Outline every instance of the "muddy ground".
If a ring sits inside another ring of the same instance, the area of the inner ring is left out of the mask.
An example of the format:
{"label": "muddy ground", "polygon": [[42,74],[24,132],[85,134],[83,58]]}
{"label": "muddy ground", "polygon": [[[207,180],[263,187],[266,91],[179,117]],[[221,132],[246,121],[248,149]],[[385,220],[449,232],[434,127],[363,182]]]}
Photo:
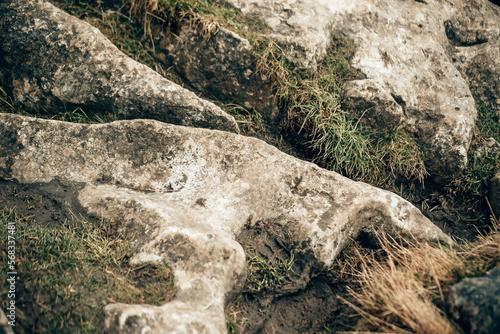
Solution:
{"label": "muddy ground", "polygon": [[[123,257],[125,265],[118,265],[111,263],[102,264],[98,261],[70,267],[67,272],[53,272],[49,269],[33,272],[27,269],[33,267],[27,262],[38,261],[43,264],[52,256],[55,262],[60,260],[60,254],[48,254],[45,247],[34,248],[24,244],[21,231],[16,230],[16,266],[17,272],[15,300],[16,304],[16,322],[15,333],[98,333],[104,318],[103,307],[110,302],[126,302],[130,300],[160,305],[172,299],[175,292],[173,277],[169,271],[165,271],[158,265],[148,265],[134,266],[127,263],[132,253],[116,256],[121,261]],[[77,194],[81,184],[63,181],[58,179],[45,183],[27,185],[5,180],[0,177],[0,214],[11,215],[9,221],[17,221],[16,226],[38,226],[53,230],[67,230],[68,226],[76,230],[81,230],[82,219],[101,230],[100,236],[110,241],[121,240],[118,222],[103,221],[86,213],[77,200]],[[0,276],[3,277],[6,260],[6,240],[0,240]],[[0,284],[0,307],[5,310],[8,304],[6,281]],[[116,285],[117,280],[125,281],[124,285],[134,290],[132,294],[122,295],[123,300],[112,300],[111,296],[119,296],[124,290]],[[63,289],[68,279],[72,282],[69,286],[72,292],[68,294]],[[28,238],[39,238],[31,234]],[[156,296],[151,291],[159,292]],[[47,282],[54,283],[47,286]]]}

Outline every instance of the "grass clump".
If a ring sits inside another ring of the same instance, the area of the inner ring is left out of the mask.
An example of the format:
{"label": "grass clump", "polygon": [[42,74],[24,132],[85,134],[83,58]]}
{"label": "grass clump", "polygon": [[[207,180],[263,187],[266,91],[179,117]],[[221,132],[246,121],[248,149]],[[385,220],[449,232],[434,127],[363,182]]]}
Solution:
{"label": "grass clump", "polygon": [[464,244],[457,248],[453,249],[414,240],[403,245],[385,234],[376,234],[380,249],[375,251],[354,246],[344,253],[343,259],[338,261],[336,269],[347,275],[355,276],[359,284],[359,289],[349,289],[350,293],[355,298],[355,303],[344,300],[361,315],[362,319],[358,324],[358,330],[381,331],[396,333],[458,333],[463,332],[446,314],[441,308],[445,302],[444,297],[450,286],[463,277],[479,276],[500,263],[500,232],[497,225],[491,233],[479,237],[477,241]]}
{"label": "grass clump", "polygon": [[345,40],[335,39],[323,61],[319,64],[317,72],[310,77],[306,77],[297,71],[284,55],[280,47],[272,41],[262,42],[257,49],[259,60],[259,71],[273,78],[278,103],[286,118],[286,128],[299,135],[299,145],[311,154],[314,161],[325,167],[338,172],[346,176],[382,186],[391,178],[401,175],[411,179],[423,180],[427,174],[423,160],[422,149],[406,134],[399,130],[380,135],[364,130],[358,120],[341,108],[343,84],[347,81],[359,78],[360,74],[350,68],[349,60],[354,54],[354,47]]}
{"label": "grass clump", "polygon": [[19,104],[15,104],[5,91],[0,86],[0,113],[11,113],[25,116],[41,118],[69,122],[90,124],[110,122],[118,119],[117,115],[112,114],[104,115],[88,114],[80,108],[77,108],[73,110],[65,110],[57,113],[49,112],[38,108],[31,112],[26,110]]}
{"label": "grass clump", "polygon": [[285,261],[278,258],[274,259],[266,259],[259,255],[254,251],[250,250],[246,252],[248,268],[247,281],[246,279],[245,289],[252,293],[257,293],[263,291],[269,291],[273,290],[282,284],[294,274],[293,269],[294,260],[293,253],[291,258],[289,260]]}
{"label": "grass clump", "polygon": [[500,168],[500,148],[485,149],[480,147],[485,145],[489,138],[493,138],[496,142],[500,142],[500,129],[499,118],[495,111],[488,107],[483,103],[477,103],[478,117],[476,122],[477,128],[474,138],[476,149],[471,149],[468,158],[468,163],[466,167],[452,184],[462,190],[476,196],[484,196],[487,194],[488,182]]}
{"label": "grass clump", "polygon": [[[28,217],[24,217],[11,210],[3,209],[0,213],[0,251],[5,253],[8,236],[7,224],[12,221],[15,225],[16,255],[15,269],[18,273],[16,284],[16,333],[97,333],[104,316],[102,309],[104,305],[115,302],[161,304],[170,300],[175,292],[173,275],[168,267],[155,265],[133,266],[127,262],[134,251],[130,244],[109,227],[109,223],[103,222],[99,225],[84,219],[51,225],[40,224]],[[0,260],[2,287],[0,291],[1,306],[5,309],[9,300],[7,296],[8,289],[7,285],[7,255],[2,253]]]}
{"label": "grass clump", "polygon": [[242,312],[239,308],[242,298],[240,294],[233,302],[229,303],[225,311],[226,315],[227,330],[229,334],[243,333],[245,328],[249,321],[246,317],[240,317]]}

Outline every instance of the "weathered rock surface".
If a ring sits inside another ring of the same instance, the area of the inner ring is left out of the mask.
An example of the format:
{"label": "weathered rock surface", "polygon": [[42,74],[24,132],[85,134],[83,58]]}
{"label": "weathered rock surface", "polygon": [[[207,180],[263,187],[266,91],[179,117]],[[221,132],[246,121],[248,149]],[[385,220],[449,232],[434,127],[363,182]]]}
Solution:
{"label": "weathered rock surface", "polygon": [[449,312],[452,316],[462,327],[467,333],[490,334],[500,333],[500,267],[496,267],[488,272],[485,276],[476,278],[467,278],[451,287],[450,293],[448,297],[448,301]]}
{"label": "weathered rock surface", "polygon": [[156,46],[157,57],[164,60],[169,66],[173,66],[178,74],[184,79],[187,84],[197,90],[216,97],[227,102],[236,103],[250,109],[256,109],[269,119],[274,119],[278,113],[275,99],[272,93],[271,80],[257,71],[256,59],[253,48],[248,41],[237,34],[224,28],[220,27],[214,36],[207,36],[198,28],[185,25],[177,37],[159,36]]}
{"label": "weathered rock surface", "polygon": [[136,263],[164,262],[172,268],[176,276],[177,294],[173,301],[160,307],[117,304],[106,305],[106,331],[113,333],[137,333],[143,331],[154,333],[173,332],[225,333],[226,329],[223,308],[228,296],[240,289],[245,279],[245,254],[235,238],[244,227],[266,219],[281,224],[298,250],[311,254],[311,260],[329,266],[345,245],[362,231],[369,231],[374,227],[413,235],[420,238],[451,242],[449,238],[408,202],[394,194],[344,177],[287,155],[259,140],[226,132],[169,125],[150,120],[120,121],[107,124],[87,125],[43,120],[8,114],[0,114],[0,170],[5,178],[12,178],[22,183],[47,183],[57,178],[79,184],[78,200],[85,209],[97,216],[122,222],[121,229],[140,251],[131,260]]}
{"label": "weathered rock surface", "polygon": [[473,0],[458,3],[453,9],[453,13],[445,23],[447,34],[454,46],[452,50],[451,59],[467,81],[477,99],[483,104],[500,114],[500,8],[487,1]]}
{"label": "weathered rock surface", "polygon": [[347,83],[344,88],[344,97],[342,105],[345,111],[349,111],[357,116],[362,124],[368,129],[379,133],[383,133],[392,131],[399,127],[403,122],[405,118],[402,107],[397,102],[392,95],[374,80],[355,80]]}
{"label": "weathered rock surface", "polygon": [[0,85],[19,103],[31,108],[40,108],[52,111],[82,107],[93,112],[116,113],[123,118],[148,118],[176,124],[217,129],[238,132],[235,119],[213,104],[198,97],[193,93],[169,81],[146,66],[135,62],[120,51],[103,35],[95,28],[42,0],[27,1],[19,0],[13,0],[0,3]]}
{"label": "weathered rock surface", "polygon": [[465,167],[476,116],[475,104],[467,83],[447,56],[450,45],[444,24],[453,14],[454,8],[468,2],[464,0],[444,1],[431,0],[427,1],[367,0],[346,1],[338,0],[295,1],[283,0],[277,1],[265,0],[218,0],[240,9],[243,13],[263,18],[273,31],[269,35],[282,46],[288,58],[298,67],[309,73],[314,72],[319,60],[323,58],[334,34],[343,34],[358,47],[351,65],[365,74],[368,80],[374,81],[393,97],[403,110],[406,126],[425,147],[428,160],[427,166],[438,182],[445,182],[453,178]]}

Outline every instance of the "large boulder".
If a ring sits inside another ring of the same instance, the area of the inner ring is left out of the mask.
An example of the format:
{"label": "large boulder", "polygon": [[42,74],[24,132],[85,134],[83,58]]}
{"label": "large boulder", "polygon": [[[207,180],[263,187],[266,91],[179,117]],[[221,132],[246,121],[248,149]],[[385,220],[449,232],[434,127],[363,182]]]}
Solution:
{"label": "large boulder", "polygon": [[122,118],[148,118],[181,125],[209,128],[237,132],[238,128],[234,118],[215,105],[198,97],[193,93],[169,81],[151,69],[133,60],[120,51],[97,29],[42,0],[27,1],[21,0],[12,0],[0,3],[0,84],[15,101],[33,109],[40,108],[51,112],[79,107],[97,113],[115,113]]}
{"label": "large boulder", "polygon": [[500,332],[500,267],[496,267],[488,272],[485,276],[474,278],[467,278],[451,287],[447,302],[448,304],[448,310],[451,315],[462,327],[466,333],[489,334],[495,334]]}
{"label": "large boulder", "polygon": [[248,40],[229,30],[219,27],[216,34],[212,35],[203,31],[200,27],[186,24],[177,35],[169,35],[159,34],[155,48],[156,56],[169,66],[173,66],[182,79],[193,89],[218,98],[229,103],[236,103],[248,109],[256,109],[270,120],[274,119],[278,112],[270,78],[258,72],[256,62],[255,51]]}
{"label": "large boulder", "polygon": [[393,193],[351,180],[285,154],[259,140],[226,132],[170,125],[151,120],[119,121],[107,124],[89,125],[44,120],[9,114],[0,114],[0,171],[5,179],[12,179],[24,184],[47,183],[58,179],[74,183],[78,201],[90,214],[120,222],[122,232],[140,252],[131,259],[133,263],[159,262],[168,264],[176,275],[177,295],[173,301],[162,306],[111,304],[106,307],[105,329],[111,333],[136,333],[149,328],[152,333],[225,333],[224,307],[228,297],[241,288],[246,276],[245,254],[234,238],[247,226],[266,220],[282,226],[297,251],[307,255],[320,266],[329,266],[346,244],[362,232],[381,228],[394,233],[411,234],[415,237],[452,243],[450,239],[411,204]]}
{"label": "large boulder", "polygon": [[458,2],[449,19],[445,22],[447,34],[453,45],[451,59],[467,81],[479,102],[496,111],[500,115],[500,21],[500,8],[487,1],[477,0]]}
{"label": "large boulder", "polygon": [[[340,34],[353,42],[357,49],[351,65],[366,75],[370,85],[376,82],[382,95],[379,99],[393,105],[393,101],[386,98],[388,93],[403,111],[405,127],[424,145],[428,169],[437,181],[444,183],[455,177],[466,165],[468,151],[477,114],[475,103],[466,81],[449,58],[451,47],[445,26],[459,6],[466,4],[467,0],[439,1],[357,0],[353,1],[331,0],[297,1],[281,0],[218,0],[241,10],[245,14],[259,17],[265,20],[271,30],[268,35],[280,44],[288,58],[300,69],[310,74],[316,70],[318,62],[325,56],[333,35]],[[375,101],[373,97],[367,101],[358,98],[365,93],[357,93],[352,90],[353,95],[350,101],[360,100],[358,108],[362,113],[365,105]],[[395,108],[391,106],[391,117],[396,123],[400,113],[394,114]],[[476,0],[485,3],[484,8],[493,7],[485,0]],[[494,20],[499,21],[498,15],[490,13]],[[496,75],[491,81],[498,80]],[[367,85],[357,84],[362,88]]]}

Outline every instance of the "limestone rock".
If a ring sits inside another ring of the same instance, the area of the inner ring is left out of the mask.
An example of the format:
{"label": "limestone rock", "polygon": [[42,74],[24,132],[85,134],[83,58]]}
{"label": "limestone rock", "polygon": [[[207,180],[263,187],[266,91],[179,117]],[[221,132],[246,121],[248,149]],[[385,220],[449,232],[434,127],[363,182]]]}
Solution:
{"label": "limestone rock", "polygon": [[375,80],[394,98],[404,111],[406,128],[425,146],[428,169],[438,182],[447,182],[459,173],[467,164],[467,155],[477,114],[474,101],[466,81],[448,58],[449,43],[444,24],[452,14],[453,7],[467,0],[439,1],[357,0],[353,1],[331,0],[298,1],[290,0],[218,0],[240,9],[243,13],[263,18],[272,30],[269,36],[277,41],[283,48],[288,58],[298,67],[309,73],[314,73],[319,60],[323,58],[334,34],[342,34],[358,47],[351,65],[366,75],[367,79]]}
{"label": "limestone rock", "polygon": [[224,333],[226,329],[223,309],[228,297],[242,288],[246,275],[245,254],[235,238],[244,227],[266,219],[283,225],[297,250],[312,255],[312,261],[329,266],[345,245],[362,231],[380,228],[393,232],[408,233],[420,238],[451,243],[451,239],[408,202],[394,194],[344,177],[287,155],[257,139],[219,131],[170,125],[151,120],[119,121],[107,124],[89,125],[43,120],[8,114],[0,114],[0,171],[7,177],[22,183],[46,183],[58,178],[79,184],[78,200],[85,209],[96,216],[121,222],[121,231],[140,252],[131,259],[133,263],[160,262],[168,264],[175,273],[177,294],[174,300],[160,307],[116,304],[106,306],[106,330],[111,333],[135,333],[149,329],[151,333],[172,332]]}
{"label": "limestone rock", "polygon": [[477,0],[460,2],[454,7],[453,14],[446,23],[446,33],[454,45],[451,54],[451,58],[455,65],[466,79],[479,102],[494,110],[500,115],[500,8],[487,1]]}
{"label": "limestone rock", "polygon": [[220,27],[215,35],[207,36],[198,28],[185,25],[178,36],[173,37],[159,36],[159,40],[156,46],[157,55],[163,54],[159,59],[165,59],[167,65],[174,67],[176,71],[185,81],[189,85],[197,90],[214,96],[225,102],[236,103],[249,109],[254,108],[271,120],[277,116],[277,108],[271,85],[270,79],[258,72],[253,48],[248,41],[230,30]]}
{"label": "limestone rock", "polygon": [[146,66],[135,62],[120,51],[103,35],[95,28],[42,0],[27,1],[21,0],[12,0],[0,3],[0,84],[14,98],[16,103],[21,103],[30,108],[41,108],[49,111],[71,109],[79,107],[98,113],[116,113],[123,118],[150,118],[181,125],[211,128],[236,132],[238,128],[234,118],[213,104],[198,97],[193,93],[169,81]]}
{"label": "limestone rock", "polygon": [[500,333],[500,267],[496,267],[488,272],[485,276],[476,278],[467,278],[451,287],[450,293],[448,297],[448,303],[449,311],[452,316],[462,327],[467,333],[490,334]]}
{"label": "limestone rock", "polygon": [[362,124],[368,129],[380,133],[390,132],[400,126],[403,122],[405,117],[402,108],[390,94],[380,85],[376,81],[367,79],[368,80],[355,80],[347,83],[344,88],[343,109],[356,114]]}

